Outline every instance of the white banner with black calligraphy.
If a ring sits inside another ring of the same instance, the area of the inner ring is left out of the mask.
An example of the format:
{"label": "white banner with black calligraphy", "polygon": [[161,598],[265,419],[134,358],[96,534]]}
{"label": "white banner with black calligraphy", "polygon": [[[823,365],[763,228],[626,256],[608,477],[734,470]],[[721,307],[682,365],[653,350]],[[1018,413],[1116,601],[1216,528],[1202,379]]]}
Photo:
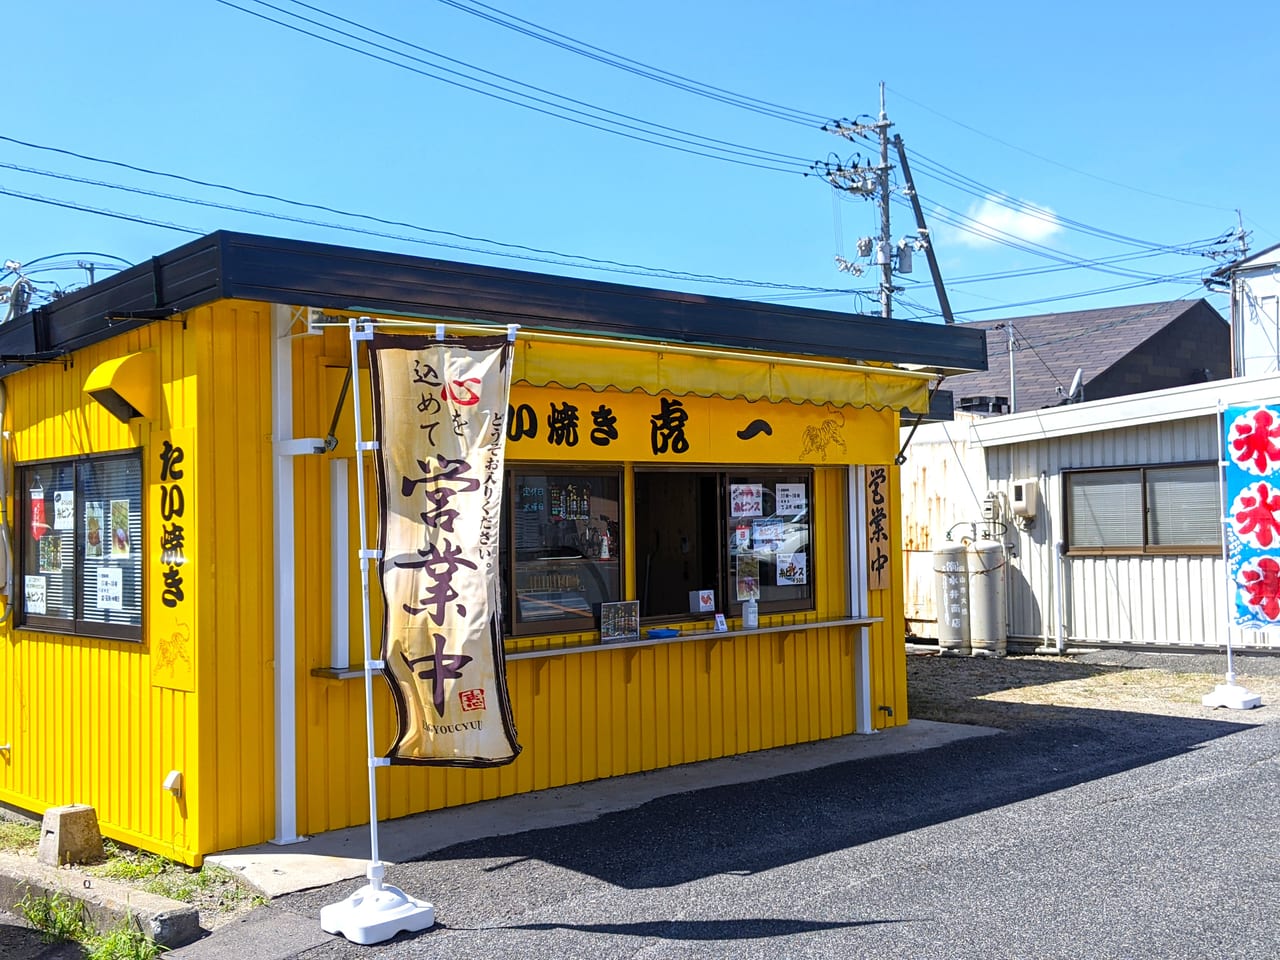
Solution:
{"label": "white banner with black calligraphy", "polygon": [[380,507],[380,578],[384,600],[383,656],[398,712],[399,734],[388,755],[392,763],[488,767],[508,763],[519,754],[506,683],[501,624],[499,546],[506,417],[511,376],[512,345],[506,337],[411,337],[379,334],[370,345]]}

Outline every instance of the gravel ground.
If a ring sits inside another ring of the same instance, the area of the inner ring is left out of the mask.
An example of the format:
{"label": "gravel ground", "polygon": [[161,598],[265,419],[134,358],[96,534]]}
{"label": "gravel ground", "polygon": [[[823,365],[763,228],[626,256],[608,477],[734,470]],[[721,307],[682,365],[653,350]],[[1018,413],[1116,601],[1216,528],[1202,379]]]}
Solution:
{"label": "gravel ground", "polygon": [[[1092,650],[1064,656],[1011,656],[1003,658],[942,657],[933,652],[917,652],[908,657],[908,705],[912,718],[989,726],[1007,730],[1019,730],[1049,722],[1053,712],[1046,707],[1068,707],[1188,717],[1226,717],[1236,711],[1208,711],[1200,698],[1225,680],[1226,655],[1152,653],[1110,650]],[[1248,712],[1248,722],[1267,722],[1276,713],[1266,705],[1280,702],[1280,656],[1234,656],[1237,683],[1263,697],[1263,709]]]}

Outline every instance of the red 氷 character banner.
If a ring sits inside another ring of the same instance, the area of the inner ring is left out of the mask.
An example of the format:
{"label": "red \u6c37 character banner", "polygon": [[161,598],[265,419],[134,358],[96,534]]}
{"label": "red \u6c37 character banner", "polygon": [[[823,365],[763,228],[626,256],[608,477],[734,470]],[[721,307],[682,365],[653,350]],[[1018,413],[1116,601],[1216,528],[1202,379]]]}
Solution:
{"label": "red \u6c37 character banner", "polygon": [[1229,595],[1229,625],[1260,630],[1280,626],[1280,404],[1225,407],[1222,424],[1223,433],[1225,508],[1224,538]]}
{"label": "red \u6c37 character banner", "polygon": [[387,754],[392,763],[456,766],[492,766],[512,762],[519,752],[506,683],[500,605],[499,540],[506,425],[513,347],[508,337],[435,337],[377,334],[370,345],[380,513],[380,579],[384,601],[382,651],[398,714],[398,736]]}

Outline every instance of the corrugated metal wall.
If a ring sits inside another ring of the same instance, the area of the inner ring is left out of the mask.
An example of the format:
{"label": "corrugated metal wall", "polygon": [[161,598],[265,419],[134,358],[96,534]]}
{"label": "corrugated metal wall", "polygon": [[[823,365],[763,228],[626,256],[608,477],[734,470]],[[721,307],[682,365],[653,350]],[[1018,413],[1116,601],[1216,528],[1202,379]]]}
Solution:
{"label": "corrugated metal wall", "polygon": [[[3,627],[5,643],[0,644],[0,740],[12,745],[0,767],[0,800],[38,812],[56,804],[93,804],[104,833],[183,859],[195,840],[191,814],[160,787],[170,768],[189,769],[196,756],[194,704],[191,694],[151,686],[149,647],[144,643],[63,636],[15,629],[11,619]],[[5,380],[6,480],[11,481],[13,463],[133,449],[146,445],[151,424],[124,425],[82,391],[86,378],[99,363],[122,355],[147,350],[157,352],[167,403],[179,418],[186,413],[182,382],[192,359],[176,327],[155,325],[79,352],[71,363],[38,364],[12,375]],[[29,537],[29,531],[14,529],[14,538]],[[16,571],[15,590],[21,590],[22,572]],[[15,518],[13,499],[8,504],[10,520]]]}
{"label": "corrugated metal wall", "polygon": [[[77,352],[72,366],[43,363],[6,378],[5,427],[13,436],[6,455],[14,462],[143,448],[144,463],[156,455],[153,432],[193,430],[198,491],[184,518],[188,541],[199,545],[195,569],[186,568],[188,596],[200,598],[189,635],[194,639],[194,693],[161,685],[154,671],[155,638],[144,615],[144,642],[86,639],[3,628],[7,642],[0,646],[0,741],[14,745],[0,769],[0,799],[38,813],[55,804],[82,803],[94,806],[103,834],[193,864],[205,853],[268,838],[273,816],[271,569],[269,323],[264,306],[226,301]],[[138,351],[155,351],[163,406],[159,419],[122,424],[82,392],[85,379],[100,362]],[[161,786],[170,769],[184,774],[184,795],[177,799]],[[142,545],[150,552],[158,534],[155,518],[147,514]],[[144,579],[145,593],[158,588]]]}
{"label": "corrugated metal wall", "polygon": [[972,528],[962,525],[975,523],[981,520],[981,501],[987,491],[986,468],[982,450],[969,444],[969,424],[977,418],[972,414],[957,412],[954,421],[923,425],[917,429],[907,450],[907,461],[901,468],[903,523],[903,544],[906,626],[916,637],[934,639],[938,637],[932,552],[953,530],[956,539],[972,534]]}
{"label": "corrugated metal wall", "polygon": [[[1009,538],[1017,552],[1009,563],[1010,638],[1047,638],[1052,644],[1057,626],[1054,574],[1055,542],[1063,538],[1062,470],[1218,460],[1216,423],[1209,416],[988,448],[986,452],[991,487],[1007,494],[1013,479],[1039,479],[1042,496],[1036,518],[1025,530],[1009,526]],[[1173,646],[1217,646],[1225,641],[1225,568],[1219,556],[1068,557],[1064,566],[1066,641]],[[1241,646],[1274,647],[1280,643],[1272,633],[1233,630],[1232,642]]]}
{"label": "corrugated metal wall", "polygon": [[262,841],[272,836],[274,773],[273,616],[274,604],[273,573],[270,307],[262,303],[223,301],[188,314],[188,337],[193,337],[200,384],[197,433],[201,474],[197,506],[201,540],[201,624],[197,639],[201,744],[199,796],[203,810],[199,851],[224,850]]}
{"label": "corrugated metal wall", "polygon": [[[854,629],[845,627],[578,653],[509,661],[508,679],[522,755],[510,766],[487,770],[393,767],[379,775],[379,817],[392,817],[540,789],[849,733],[854,730]],[[296,497],[307,522],[299,525],[294,554],[298,566],[299,782],[298,830],[307,834],[368,821],[363,682],[316,677],[311,671],[330,665],[328,457],[298,457]],[[815,473],[815,510],[824,522],[815,530],[816,620],[836,619],[847,614],[848,550],[844,468],[820,468]],[[895,558],[893,588],[872,593],[870,614],[887,620],[871,631],[873,719],[878,728],[906,722],[906,690],[902,619],[902,563]],[[335,370],[350,361],[345,330],[295,340],[295,436],[324,436],[334,413]],[[393,712],[382,680],[374,684],[378,749],[392,740]],[[547,647],[549,641],[532,638],[511,642],[513,652]],[[349,622],[353,649],[362,642],[357,601]],[[890,469],[891,504],[898,504],[897,470]],[[348,428],[333,455],[348,455]],[[794,617],[762,618],[762,624],[800,622]],[[364,655],[356,649],[350,662],[358,664]]]}

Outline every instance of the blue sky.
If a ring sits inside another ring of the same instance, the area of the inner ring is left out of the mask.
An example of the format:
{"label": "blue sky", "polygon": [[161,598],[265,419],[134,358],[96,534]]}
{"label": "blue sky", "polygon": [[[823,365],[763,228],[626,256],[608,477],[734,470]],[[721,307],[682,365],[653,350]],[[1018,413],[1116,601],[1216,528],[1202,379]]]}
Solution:
{"label": "blue sky", "polygon": [[[883,81],[892,131],[903,138],[953,309],[964,320],[1201,296],[1200,278],[1219,264],[1204,252],[1236,229],[1238,208],[1252,251],[1280,243],[1273,63],[1280,5],[1166,3],[803,5],[755,0],[656,0],[628,5],[571,0],[439,0],[99,2],[52,0],[6,9],[8,104],[0,141],[0,259],[24,263],[45,292],[83,284],[91,261],[97,276],[222,228],[702,293],[878,314],[875,268],[858,277],[837,270],[836,256],[857,262],[857,238],[879,232],[876,206],[804,173],[811,161],[874,159],[875,148],[821,132],[822,118],[875,118]],[[917,255],[893,315],[939,322],[923,255]],[[716,88],[703,96],[598,61],[619,56],[644,71]],[[914,221],[894,171],[893,237],[914,234]],[[527,35],[543,30],[564,45],[590,44],[596,60]],[[149,174],[129,166],[239,188],[259,197]],[[361,48],[360,54],[261,17]],[[282,202],[317,204],[371,220]],[[541,98],[533,110],[513,91]],[[548,116],[569,109],[581,123]],[[1225,314],[1225,296],[1209,298]]]}

